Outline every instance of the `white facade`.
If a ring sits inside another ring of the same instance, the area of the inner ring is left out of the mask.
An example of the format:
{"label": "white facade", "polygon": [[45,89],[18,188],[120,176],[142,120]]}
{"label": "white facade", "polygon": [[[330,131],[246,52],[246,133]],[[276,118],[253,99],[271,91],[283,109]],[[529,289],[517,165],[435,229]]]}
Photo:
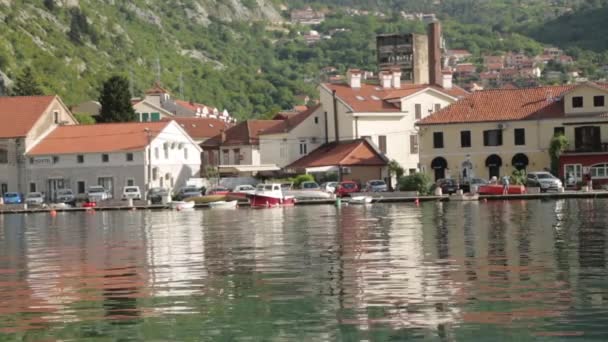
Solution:
{"label": "white facade", "polygon": [[304,120],[287,132],[274,134],[260,134],[259,138],[261,159],[262,164],[273,164],[282,168],[292,163],[313,151],[325,143],[325,117],[323,107],[319,107],[318,109]]}
{"label": "white facade", "polygon": [[[395,160],[408,172],[415,172],[419,170],[419,160],[418,131],[415,126],[416,122],[445,107],[457,101],[456,98],[433,88],[427,87],[413,94],[393,101],[400,103],[401,111],[371,112],[357,112],[346,102],[338,98],[337,105],[339,136],[340,140],[346,140],[367,137],[391,160]],[[327,112],[329,142],[335,140],[335,124],[333,108],[333,98],[331,90],[322,85],[320,93],[320,99],[323,107]]]}
{"label": "white facade", "polygon": [[[53,200],[56,190],[69,188],[83,198],[89,186],[102,185],[111,192],[114,198],[119,198],[123,187],[129,185],[139,186],[142,193],[151,187],[163,187],[171,190],[183,186],[189,178],[199,177],[201,161],[200,156],[201,149],[185,132],[176,122],[170,122],[145,148],[131,151],[110,151],[95,153],[78,153],[28,156],[26,176],[28,186],[37,191],[45,192],[48,199]],[[151,156],[150,162],[147,155]]]}

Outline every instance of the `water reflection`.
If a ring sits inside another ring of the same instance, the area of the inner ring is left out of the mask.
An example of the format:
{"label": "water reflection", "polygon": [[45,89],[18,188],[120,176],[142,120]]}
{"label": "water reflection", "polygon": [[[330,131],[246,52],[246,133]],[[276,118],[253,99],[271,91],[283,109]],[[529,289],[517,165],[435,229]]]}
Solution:
{"label": "water reflection", "polygon": [[0,215],[0,332],[15,337],[24,333],[34,340],[45,338],[75,339],[94,337],[166,340],[188,340],[201,336],[213,340],[401,340],[414,338],[443,341],[488,337],[503,334],[522,340],[570,335],[603,340],[608,298],[605,231],[608,202],[599,200],[562,201],[514,201],[479,203],[427,203],[418,207],[409,204],[335,207],[329,206],[227,211],[87,213],[50,215]]}

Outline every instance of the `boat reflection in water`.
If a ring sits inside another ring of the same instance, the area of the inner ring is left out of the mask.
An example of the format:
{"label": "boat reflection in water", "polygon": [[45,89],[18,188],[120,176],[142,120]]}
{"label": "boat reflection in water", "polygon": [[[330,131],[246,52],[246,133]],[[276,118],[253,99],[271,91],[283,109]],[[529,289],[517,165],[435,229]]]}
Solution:
{"label": "boat reflection in water", "polygon": [[106,338],[128,337],[145,340],[190,340],[202,337],[211,340],[445,340],[493,340],[498,334],[524,340],[560,336],[582,336],[587,340],[603,340],[607,320],[605,300],[608,296],[605,228],[608,216],[608,200],[570,200],[566,201],[514,201],[402,204],[376,204],[369,206],[320,206],[284,207],[261,210],[250,209],[147,212],[60,213],[54,217],[44,214],[0,216],[0,332],[8,339],[25,338],[31,340]]}

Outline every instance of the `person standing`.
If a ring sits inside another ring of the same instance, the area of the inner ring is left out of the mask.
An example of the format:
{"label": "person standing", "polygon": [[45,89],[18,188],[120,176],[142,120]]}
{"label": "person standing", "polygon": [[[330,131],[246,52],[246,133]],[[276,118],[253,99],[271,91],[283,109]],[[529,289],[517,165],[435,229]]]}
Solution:
{"label": "person standing", "polygon": [[503,195],[507,195],[508,194],[509,186],[510,181],[509,176],[506,175],[502,177],[503,191]]}

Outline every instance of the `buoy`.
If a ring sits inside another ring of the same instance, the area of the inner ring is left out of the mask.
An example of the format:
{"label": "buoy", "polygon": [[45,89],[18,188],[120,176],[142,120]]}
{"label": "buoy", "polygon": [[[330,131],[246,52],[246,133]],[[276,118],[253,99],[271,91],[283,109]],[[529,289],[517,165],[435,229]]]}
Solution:
{"label": "buoy", "polygon": [[56,210],[52,210],[49,212],[52,217],[55,217],[57,214]]}
{"label": "buoy", "polygon": [[420,201],[419,198],[417,198],[415,199],[415,203],[418,207],[420,205]]}

